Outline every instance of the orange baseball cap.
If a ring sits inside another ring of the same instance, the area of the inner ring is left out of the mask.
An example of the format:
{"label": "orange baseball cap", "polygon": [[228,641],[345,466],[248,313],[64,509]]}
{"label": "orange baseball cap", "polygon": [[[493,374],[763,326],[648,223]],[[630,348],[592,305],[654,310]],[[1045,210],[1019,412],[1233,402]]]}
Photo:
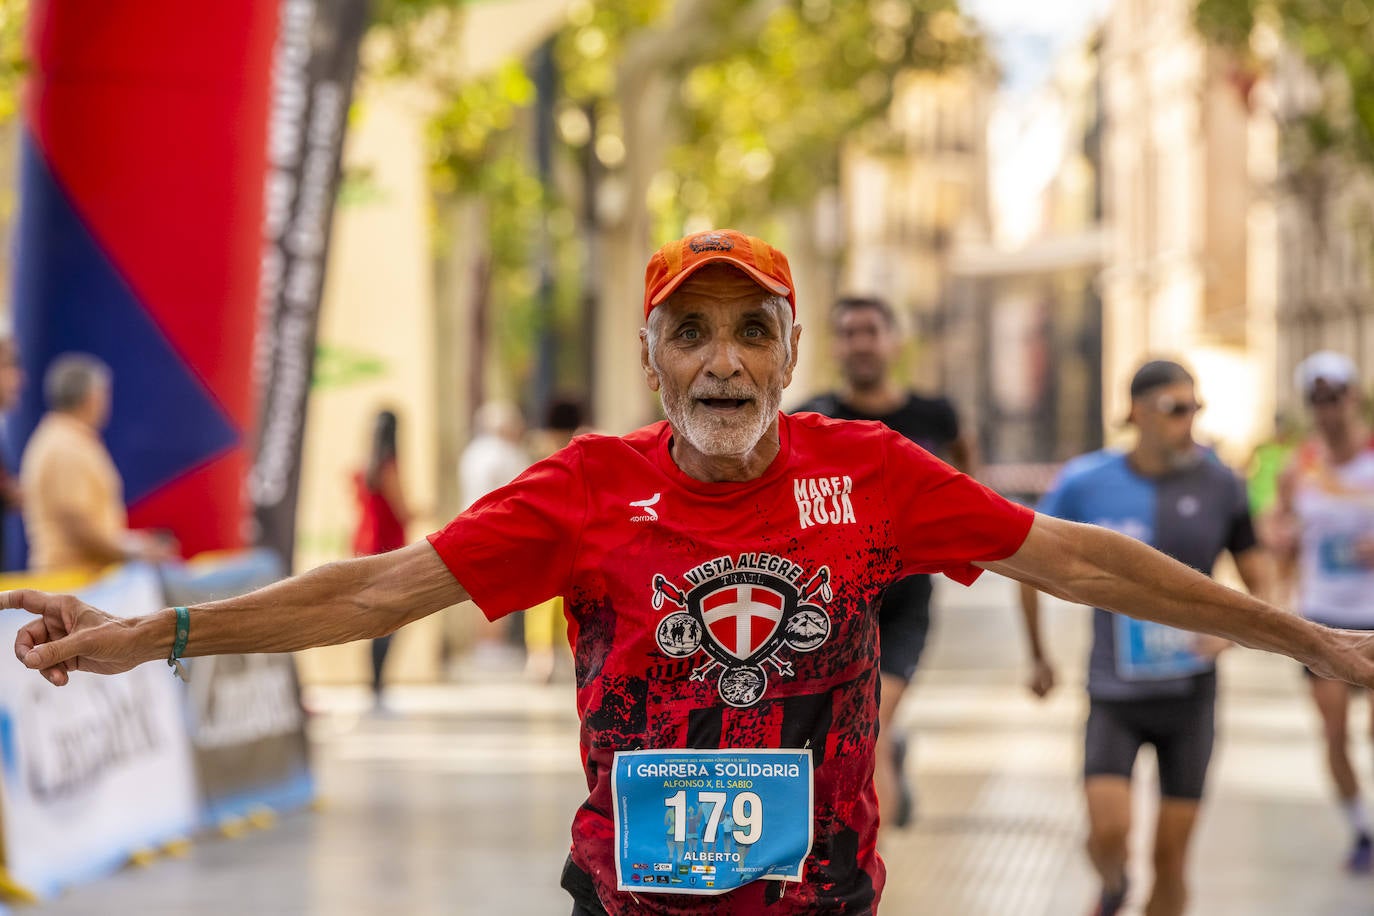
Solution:
{"label": "orange baseball cap", "polygon": [[713,230],[692,234],[663,246],[650,258],[646,269],[644,311],[646,319],[654,307],[660,304],[697,270],[710,263],[726,263],[737,267],[765,289],[787,299],[795,317],[796,303],[789,263],[783,253],[762,240],[733,230]]}

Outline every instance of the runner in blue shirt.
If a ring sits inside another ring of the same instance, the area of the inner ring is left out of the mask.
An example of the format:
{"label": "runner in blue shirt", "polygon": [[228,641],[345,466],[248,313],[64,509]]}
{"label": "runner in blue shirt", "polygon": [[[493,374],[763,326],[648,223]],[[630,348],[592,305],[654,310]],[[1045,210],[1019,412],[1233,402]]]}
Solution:
{"label": "runner in blue shirt", "polygon": [[[1088,854],[1103,883],[1096,914],[1111,916],[1123,906],[1127,891],[1126,865],[1131,811],[1131,773],[1139,748],[1148,742],[1157,752],[1161,797],[1154,847],[1155,880],[1146,911],[1154,916],[1183,913],[1186,904],[1185,861],[1213,746],[1216,685],[1215,656],[1227,645],[1224,641],[1095,609],[1088,679],[1090,710],[1086,727],[1084,768],[1089,827]],[[1138,440],[1131,452],[1099,451],[1069,461],[1039,507],[1041,513],[1110,528],[1133,537],[1208,575],[1222,551],[1230,551],[1250,592],[1266,596],[1272,581],[1270,559],[1257,544],[1243,481],[1191,436],[1194,417],[1200,409],[1192,376],[1176,362],[1157,360],[1144,364],[1132,379],[1130,423],[1137,428]],[[1045,696],[1054,685],[1054,672],[1039,636],[1037,592],[1026,585],[1021,593],[1034,671],[1030,687],[1037,696]]]}

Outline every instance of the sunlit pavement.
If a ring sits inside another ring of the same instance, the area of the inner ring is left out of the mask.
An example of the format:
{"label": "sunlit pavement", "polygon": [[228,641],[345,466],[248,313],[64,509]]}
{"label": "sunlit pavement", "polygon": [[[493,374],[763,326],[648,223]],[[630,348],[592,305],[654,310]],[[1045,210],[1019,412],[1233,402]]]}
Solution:
{"label": "sunlit pavement", "polygon": [[[185,859],[164,859],[73,891],[31,914],[185,913],[338,914],[408,913],[563,914],[571,908],[556,879],[568,847],[568,824],[583,794],[570,686],[532,687],[512,678],[489,678],[456,685],[395,691],[388,714],[374,714],[360,690],[313,690],[316,765],[324,806],[238,839],[202,838]],[[902,724],[916,735],[908,765],[919,790],[920,816],[916,826],[881,838],[890,874],[884,914],[1087,914],[1096,890],[1081,851],[1082,811],[1077,778],[1087,613],[1053,605],[1045,618],[1064,684],[1046,703],[1035,703],[1020,685],[1023,652],[1011,585],[989,577],[971,590],[944,587],[932,646]],[[1374,914],[1374,878],[1347,878],[1338,867],[1347,837],[1329,794],[1298,668],[1284,660],[1237,650],[1225,657],[1221,733],[1208,802],[1194,848],[1192,913],[1210,915]],[[1146,754],[1137,769],[1140,825],[1152,820],[1153,767]],[[1148,885],[1148,846],[1137,844],[1135,897]],[[1360,774],[1372,773],[1362,740]]]}

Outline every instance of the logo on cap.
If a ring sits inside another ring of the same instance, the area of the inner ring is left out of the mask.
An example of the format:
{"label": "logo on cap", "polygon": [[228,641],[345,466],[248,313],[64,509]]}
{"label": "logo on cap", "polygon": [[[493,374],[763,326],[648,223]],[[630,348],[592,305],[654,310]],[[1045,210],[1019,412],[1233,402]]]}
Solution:
{"label": "logo on cap", "polygon": [[727,237],[721,234],[713,233],[708,233],[692,238],[688,243],[693,252],[700,253],[707,251],[731,251],[734,247],[734,243]]}
{"label": "logo on cap", "polygon": [[789,266],[784,255],[761,240],[733,230],[712,229],[702,231],[666,244],[650,258],[645,273],[644,312],[646,319],[654,307],[660,304],[700,268],[713,262],[725,262],[752,278],[758,285],[778,296],[785,296],[795,316],[795,295]]}

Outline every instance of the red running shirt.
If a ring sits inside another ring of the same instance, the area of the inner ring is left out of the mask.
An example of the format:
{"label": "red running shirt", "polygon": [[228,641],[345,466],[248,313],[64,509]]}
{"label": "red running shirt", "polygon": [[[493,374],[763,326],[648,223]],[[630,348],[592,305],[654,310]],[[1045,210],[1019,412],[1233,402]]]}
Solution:
{"label": "red running shirt", "polygon": [[353,539],[353,551],[355,556],[368,556],[392,551],[408,545],[405,529],[392,506],[381,492],[368,487],[365,473],[357,472],[354,476],[354,484],[359,516]]}
{"label": "red running shirt", "polygon": [[[574,818],[572,858],[591,877],[608,912],[620,913],[865,913],[876,907],[886,872],[876,852],[877,804],[872,782],[877,714],[877,632],[874,600],[893,580],[915,573],[944,573],[967,585],[981,573],[973,562],[1003,559],[1020,548],[1034,513],[1004,499],[878,423],[829,420],[813,413],[779,417],[780,452],[761,477],[747,482],[706,483],[685,475],[670,458],[671,428],[662,422],[623,437],[585,436],[479,501],[429,540],[490,619],[564,595],[575,657],[581,749],[589,796]],[[722,897],[617,892],[610,777],[615,751],[636,748],[809,748],[815,763],[814,843],[801,884],[758,880]],[[685,643],[681,616],[668,619],[691,606],[700,621]],[[764,609],[749,615],[750,601],[782,609],[781,621]]]}

